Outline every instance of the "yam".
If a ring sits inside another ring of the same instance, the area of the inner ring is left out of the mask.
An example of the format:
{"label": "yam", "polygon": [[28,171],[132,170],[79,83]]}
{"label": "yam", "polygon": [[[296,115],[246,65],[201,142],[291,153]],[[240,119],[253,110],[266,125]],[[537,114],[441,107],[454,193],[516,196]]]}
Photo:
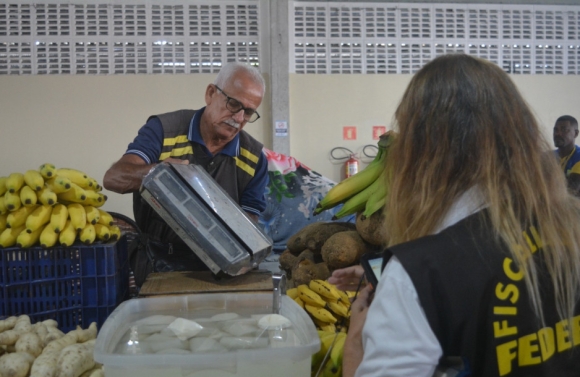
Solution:
{"label": "yam", "polygon": [[33,356],[27,353],[19,352],[5,354],[0,357],[0,376],[5,377],[25,377],[27,376],[34,358]]}
{"label": "yam", "polygon": [[304,260],[310,260],[316,263],[317,259],[313,252],[310,250],[306,249],[297,256],[295,256],[286,249],[280,256],[279,260],[281,269],[286,272],[288,279],[292,279],[292,272],[296,265],[300,262]]}
{"label": "yam", "polygon": [[7,330],[13,329],[15,325],[18,318],[19,317],[13,316],[12,316],[0,321],[0,332],[3,332]]}
{"label": "yam", "polygon": [[303,250],[308,249],[316,253],[320,253],[322,246],[329,237],[338,232],[353,230],[355,229],[355,224],[344,222],[315,222],[304,227],[288,239],[287,246],[288,250],[293,254],[296,255],[300,254]]}
{"label": "yam", "polygon": [[91,369],[95,366],[95,362],[93,358],[93,354],[95,339],[86,342],[69,345],[62,350],[58,358],[57,365],[58,363],[57,376],[62,377],[78,377],[86,371]]}
{"label": "yam", "polygon": [[28,332],[21,335],[15,344],[15,348],[16,352],[23,352],[27,353],[31,355],[35,358],[41,354],[43,349],[43,344],[40,338],[36,333],[32,332]]}
{"label": "yam", "polygon": [[325,243],[322,248],[322,257],[325,263],[327,264],[330,271],[358,264],[360,259],[361,255],[365,253],[368,249],[367,245],[358,233],[357,231],[347,231],[334,234]]}
{"label": "yam", "polygon": [[360,213],[357,215],[355,224],[357,231],[363,240],[372,245],[379,246],[385,246],[387,239],[386,228],[384,224],[384,217],[381,209],[370,216],[366,218]]}
{"label": "yam", "polygon": [[305,259],[297,264],[292,271],[292,280],[294,287],[296,287],[302,284],[308,284],[311,280],[318,279],[325,280],[329,278],[331,274],[326,264],[324,263],[315,263],[311,260]]}

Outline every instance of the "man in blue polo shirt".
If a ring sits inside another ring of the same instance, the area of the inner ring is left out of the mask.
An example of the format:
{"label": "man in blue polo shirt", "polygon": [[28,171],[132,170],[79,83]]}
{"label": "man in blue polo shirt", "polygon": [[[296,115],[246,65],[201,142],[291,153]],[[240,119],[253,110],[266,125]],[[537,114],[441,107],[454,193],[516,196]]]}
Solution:
{"label": "man in blue polo shirt", "polygon": [[569,188],[575,195],[580,196],[580,148],[575,144],[575,140],[579,133],[577,121],[573,116],[565,115],[558,118],[553,129],[553,136],[554,144],[557,148],[555,153],[559,159],[560,164],[567,179]]}
{"label": "man in blue polo shirt", "polygon": [[[268,182],[267,161],[260,143],[243,130],[244,126],[257,120],[260,116],[256,110],[261,103],[265,90],[265,83],[259,71],[249,65],[233,62],[223,66],[213,84],[208,85],[205,92],[206,106],[198,110],[180,110],[163,114],[150,116],[122,157],[105,173],[103,184],[106,189],[119,193],[133,193],[133,207],[135,220],[141,231],[150,239],[165,246],[164,256],[167,260],[165,270],[207,270],[207,268],[151,207],[141,199],[139,192],[143,177],[158,163],[166,162],[184,164],[197,164],[203,166],[224,190],[256,221],[259,215],[266,207],[264,192]],[[160,269],[147,265],[143,246],[136,252],[130,249],[131,261],[137,285],[141,285],[150,271]]]}

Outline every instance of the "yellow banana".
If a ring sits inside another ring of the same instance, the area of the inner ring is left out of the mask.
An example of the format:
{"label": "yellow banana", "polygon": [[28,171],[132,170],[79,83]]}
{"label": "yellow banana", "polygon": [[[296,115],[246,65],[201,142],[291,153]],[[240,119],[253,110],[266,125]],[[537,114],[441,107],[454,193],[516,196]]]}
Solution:
{"label": "yellow banana", "polygon": [[45,163],[40,166],[39,169],[40,174],[46,179],[48,179],[54,177],[56,169],[54,165],[49,163]]}
{"label": "yellow banana", "polygon": [[[74,183],[70,182],[70,190],[56,194],[60,202],[61,201],[76,203],[82,203],[86,198],[86,191],[82,188]],[[58,175],[57,178],[61,178]]]}
{"label": "yellow banana", "polygon": [[289,297],[293,299],[296,299],[294,298],[298,297],[298,290],[295,286],[294,288],[287,289],[286,294]]}
{"label": "yellow banana", "polygon": [[325,210],[332,208],[348,199],[369,186],[372,183],[376,180],[384,169],[384,158],[385,154],[383,149],[379,148],[379,152],[375,158],[366,168],[350,177],[340,182],[330,189],[318,204],[313,213],[315,215]]}
{"label": "yellow banana", "polygon": [[8,214],[0,214],[0,233],[4,231],[7,227],[7,218]]}
{"label": "yellow banana", "polygon": [[59,236],[54,230],[54,229],[51,224],[47,224],[43,229],[40,235],[39,239],[40,245],[44,248],[51,247],[55,245],[57,243]]}
{"label": "yellow banana", "polygon": [[53,208],[50,221],[50,225],[56,234],[60,233],[64,228],[66,224],[68,217],[68,209],[65,204],[57,203]]}
{"label": "yellow banana", "polygon": [[331,312],[332,312],[342,317],[346,318],[350,316],[349,310],[347,307],[340,303],[332,302],[327,302],[327,308],[331,310]]}
{"label": "yellow banana", "polygon": [[25,226],[23,224],[22,226],[14,228],[6,228],[0,235],[0,247],[6,248],[14,245],[19,234],[25,230]]}
{"label": "yellow banana", "polygon": [[23,176],[25,184],[29,187],[35,191],[40,191],[44,186],[44,179],[40,173],[36,170],[27,170]]}
{"label": "yellow banana", "polygon": [[94,206],[94,207],[98,208],[105,204],[107,198],[104,194],[89,190],[85,190],[86,198],[83,203],[83,204],[88,205]]}
{"label": "yellow banana", "polygon": [[93,243],[96,237],[96,234],[94,225],[87,223],[84,228],[80,231],[79,235],[79,239],[84,243],[88,245]]}
{"label": "yellow banana", "polygon": [[28,207],[24,206],[16,210],[9,213],[7,217],[7,227],[16,228],[25,225],[27,217],[38,207],[36,206]]}
{"label": "yellow banana", "polygon": [[106,211],[99,209],[98,209],[100,216],[98,223],[109,226],[109,227],[114,225],[114,218]]}
{"label": "yellow banana", "polygon": [[21,201],[20,197],[19,192],[11,193],[13,192],[6,192],[4,196],[5,207],[10,211],[14,211],[20,208],[22,204]]}
{"label": "yellow banana", "polygon": [[301,308],[304,308],[304,302],[299,298],[301,297],[297,297],[293,299]]}
{"label": "yellow banana", "polygon": [[6,184],[7,177],[3,176],[4,177],[0,177],[0,196],[5,195],[3,194],[7,191]]}
{"label": "yellow banana", "polygon": [[109,227],[109,228],[111,235],[111,239],[112,241],[116,241],[121,238],[121,231],[118,225],[113,225]]}
{"label": "yellow banana", "polygon": [[19,191],[24,184],[24,175],[21,173],[16,172],[9,175],[5,183],[8,192],[13,193],[15,193]]}
{"label": "yellow banana", "polygon": [[86,213],[84,208],[81,204],[77,203],[72,203],[67,206],[68,211],[71,222],[75,230],[80,232],[85,227],[86,223]]}
{"label": "yellow banana", "polygon": [[340,296],[340,302],[348,307],[350,307],[351,303],[350,299],[347,293],[347,292],[340,290],[337,289],[338,292]]}
{"label": "yellow banana", "polygon": [[318,330],[318,334],[320,339],[321,346],[319,351],[312,355],[311,364],[311,371],[313,376],[317,375],[319,370],[328,350],[331,346],[334,340],[336,335],[334,332],[330,332]]}
{"label": "yellow banana", "polygon": [[334,324],[337,322],[337,318],[334,316],[327,310],[321,307],[309,305],[308,303],[305,303],[305,310],[310,313],[313,317],[317,318],[318,320]]}
{"label": "yellow banana", "polygon": [[346,337],[346,333],[339,332],[332,348],[329,359],[325,367],[324,376],[337,376],[337,377],[342,375],[342,363],[344,348]]}
{"label": "yellow banana", "polygon": [[36,193],[30,186],[26,185],[24,186],[23,186],[19,192],[21,202],[23,206],[32,206],[36,205],[38,199]]}
{"label": "yellow banana", "polygon": [[56,193],[55,193],[49,188],[45,186],[44,188],[37,192],[37,197],[39,202],[44,205],[53,205],[57,202],[57,198]]}
{"label": "yellow banana", "polygon": [[102,188],[94,178],[90,178],[92,183],[91,187],[93,191],[97,191],[97,192],[102,190]]}
{"label": "yellow banana", "polygon": [[6,206],[5,200],[5,196],[3,195],[1,196],[0,197],[0,214],[7,214],[9,211]]}
{"label": "yellow banana", "polygon": [[26,232],[32,233],[38,230],[42,230],[43,226],[49,222],[51,217],[52,210],[52,206],[48,205],[40,205],[27,217],[26,222]]}
{"label": "yellow banana", "polygon": [[94,225],[95,224],[99,222],[100,218],[100,214],[99,209],[96,208],[92,206],[84,206],[85,211],[87,218],[87,222],[88,222]]}
{"label": "yellow banana", "polygon": [[70,220],[67,220],[65,227],[63,228],[59,234],[59,243],[64,246],[71,246],[74,242],[76,238],[77,234],[77,232],[72,223]]}
{"label": "yellow banana", "polygon": [[69,191],[71,188],[72,183],[71,182],[68,178],[55,176],[55,177],[48,179],[45,181],[45,185],[52,191],[57,194],[63,193]]}
{"label": "yellow banana", "polygon": [[323,308],[327,303],[322,299],[320,295],[310,289],[306,284],[302,284],[297,287],[299,294],[300,299],[306,304]]}
{"label": "yellow banana", "polygon": [[355,291],[345,291],[345,292],[347,295],[349,299],[355,298],[357,294],[357,292]]}
{"label": "yellow banana", "polygon": [[111,238],[111,234],[109,228],[105,225],[104,225],[97,223],[98,224],[94,224],[94,228],[96,235],[96,237],[98,240],[106,242],[107,241]]}
{"label": "yellow banana", "polygon": [[309,288],[324,298],[328,302],[336,302],[340,299],[340,295],[338,289],[333,285],[324,280],[318,279],[314,279],[309,282]]}
{"label": "yellow banana", "polygon": [[43,227],[41,227],[29,233],[27,229],[21,232],[18,236],[16,240],[16,245],[21,248],[27,248],[32,246],[38,242],[41,232],[42,234]]}
{"label": "yellow banana", "polygon": [[88,189],[88,188],[92,187],[93,183],[90,177],[85,173],[81,171],[75,169],[67,168],[60,168],[56,170],[56,175],[59,176],[68,178],[72,182],[76,184],[80,187],[84,189]]}
{"label": "yellow banana", "polygon": [[318,319],[313,316],[310,316],[317,328],[323,331],[330,332],[336,332],[336,327],[334,323],[330,323],[326,321],[322,321]]}

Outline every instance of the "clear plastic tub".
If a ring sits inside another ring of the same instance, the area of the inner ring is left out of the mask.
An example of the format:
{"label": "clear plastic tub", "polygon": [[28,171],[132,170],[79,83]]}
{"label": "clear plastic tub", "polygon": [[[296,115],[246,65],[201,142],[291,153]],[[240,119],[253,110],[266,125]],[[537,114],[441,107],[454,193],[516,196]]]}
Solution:
{"label": "clear plastic tub", "polygon": [[[290,320],[290,326],[282,329],[262,329],[256,324],[263,315],[272,313],[272,293],[219,293],[133,299],[122,303],[108,318],[99,333],[95,347],[94,359],[103,365],[106,377],[150,377],[157,376],[170,377],[249,376],[310,377],[311,356],[320,349],[320,341],[314,325],[306,312],[287,296],[283,296],[280,314]],[[159,328],[154,331],[148,321],[153,316],[166,316],[191,320],[203,327],[203,331],[180,343],[174,340],[168,343],[179,344],[163,348],[168,330]],[[212,329],[219,329],[210,336],[226,347],[197,351],[193,344]],[[240,339],[251,339],[260,340],[244,348],[239,346]],[[258,329],[246,331],[246,327],[240,328],[237,322],[250,326],[254,326]],[[233,316],[232,312],[239,317],[223,320],[223,315]],[[146,339],[154,335],[156,340]],[[230,348],[232,342],[237,344]],[[137,348],[135,340],[139,341]]]}

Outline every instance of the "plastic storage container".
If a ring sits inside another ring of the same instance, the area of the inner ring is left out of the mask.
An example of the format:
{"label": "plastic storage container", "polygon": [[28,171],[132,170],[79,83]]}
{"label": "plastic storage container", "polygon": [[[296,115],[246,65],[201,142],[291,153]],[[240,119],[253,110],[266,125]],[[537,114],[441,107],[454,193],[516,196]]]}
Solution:
{"label": "plastic storage container", "polygon": [[193,320],[200,323],[217,314],[224,313],[236,313],[245,317],[255,317],[272,313],[272,293],[255,293],[235,294],[231,293],[211,294],[204,294],[132,299],[121,304],[109,317],[100,331],[96,342],[94,356],[95,360],[103,365],[106,377],[150,377],[155,376],[174,377],[244,376],[310,377],[311,356],[321,348],[319,338],[313,323],[305,311],[286,295],[282,297],[280,314],[291,320],[292,343],[287,341],[281,346],[269,340],[269,345],[263,348],[216,352],[193,352],[186,354],[169,353],[165,354],[148,353],[128,354],[119,351],[120,347],[127,344],[127,334],[136,327],[134,322],[155,315],[169,315]]}
{"label": "plastic storage container", "polygon": [[118,242],[87,245],[74,245],[70,247],[54,247],[50,248],[34,247],[25,249],[13,248],[0,249],[0,318],[23,314],[29,315],[33,323],[47,319],[56,319],[61,330],[65,332],[74,329],[78,324],[86,329],[93,321],[100,327],[117,305],[128,297],[129,270],[126,238],[122,237]]}

